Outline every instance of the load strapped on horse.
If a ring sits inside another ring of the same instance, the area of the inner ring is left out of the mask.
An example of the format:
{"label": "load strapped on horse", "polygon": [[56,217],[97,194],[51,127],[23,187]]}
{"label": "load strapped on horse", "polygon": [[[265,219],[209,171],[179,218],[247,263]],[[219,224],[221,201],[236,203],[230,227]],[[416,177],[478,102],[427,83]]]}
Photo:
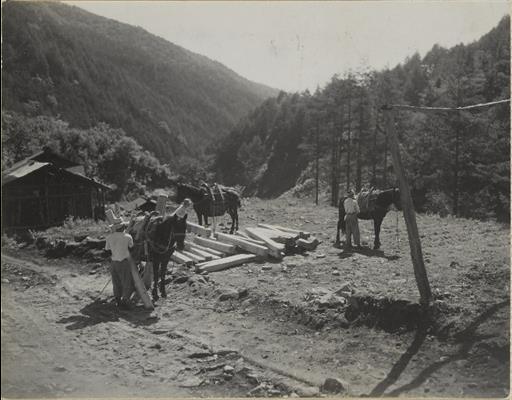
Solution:
{"label": "load strapped on horse", "polygon": [[201,186],[205,193],[206,198],[208,199],[209,207],[207,215],[210,217],[216,217],[224,215],[227,209],[227,206],[224,193],[229,190],[234,190],[226,187],[222,187],[216,184],[209,186],[204,182]]}
{"label": "load strapped on horse", "polygon": [[182,183],[177,183],[177,202],[181,202],[186,198],[190,198],[193,203],[193,207],[197,215],[199,225],[203,225],[203,217],[204,219],[204,224],[208,226],[208,217],[216,218],[228,213],[232,220],[230,232],[231,233],[238,229],[238,210],[241,206],[240,194],[233,188],[215,184],[211,187],[203,182],[199,187]]}
{"label": "load strapped on horse", "polygon": [[367,189],[363,188],[356,196],[356,200],[358,204],[361,213],[369,213],[373,211],[375,207],[376,200],[380,192],[379,190],[376,190],[372,187]]}
{"label": "load strapped on horse", "polygon": [[176,248],[182,250],[184,246],[187,216],[186,211],[181,216],[177,209],[172,215],[165,216],[165,201],[161,201],[164,205],[163,209],[151,213],[138,216],[131,220],[127,230],[131,234],[134,241],[132,256],[137,264],[142,264],[142,260],[146,262],[144,270],[142,272],[142,278],[147,288],[151,287],[151,281],[153,281],[152,295],[154,300],[158,299],[158,289],[160,289],[160,295],[166,298],[165,281],[165,276],[168,262]]}

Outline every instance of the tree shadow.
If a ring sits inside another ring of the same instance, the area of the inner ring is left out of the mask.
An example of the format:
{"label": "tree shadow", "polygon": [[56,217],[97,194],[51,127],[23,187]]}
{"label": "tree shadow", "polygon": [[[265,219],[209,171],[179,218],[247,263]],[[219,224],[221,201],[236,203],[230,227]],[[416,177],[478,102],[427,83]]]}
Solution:
{"label": "tree shadow", "polygon": [[494,336],[492,335],[479,335],[475,333],[478,326],[488,319],[501,308],[509,304],[509,299],[492,306],[481,314],[466,328],[453,336],[457,342],[463,343],[458,352],[442,360],[435,362],[421,371],[417,377],[413,379],[408,383],[397,388],[388,393],[385,393],[386,389],[396,382],[409,363],[411,359],[419,350],[426,337],[428,331],[427,326],[420,326],[417,331],[413,342],[392,368],[388,375],[370,392],[369,397],[375,397],[386,396],[395,397],[418,387],[423,383],[436,371],[445,365],[455,361],[467,358],[471,349],[475,343],[483,339]]}
{"label": "tree shadow", "polygon": [[103,323],[112,322],[116,322],[123,319],[137,326],[147,326],[155,323],[160,319],[156,316],[151,314],[152,310],[147,310],[142,306],[136,306],[128,310],[121,310],[113,303],[102,300],[96,300],[91,303],[86,305],[80,310],[80,314],[62,318],[56,323],[67,324],[66,329],[71,330],[81,329]]}

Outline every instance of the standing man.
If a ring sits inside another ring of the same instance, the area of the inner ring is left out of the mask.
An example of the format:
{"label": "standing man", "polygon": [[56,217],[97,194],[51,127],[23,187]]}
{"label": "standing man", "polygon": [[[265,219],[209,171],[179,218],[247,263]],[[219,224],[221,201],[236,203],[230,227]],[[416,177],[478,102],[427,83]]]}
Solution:
{"label": "standing man", "polygon": [[129,299],[134,290],[133,280],[131,273],[129,260],[130,254],[129,250],[133,245],[133,240],[131,235],[125,232],[126,225],[128,224],[119,218],[110,226],[113,232],[106,238],[105,250],[110,250],[112,254],[112,261],[111,270],[113,289],[116,305],[120,308],[129,308]]}
{"label": "standing man", "polygon": [[354,197],[354,193],[352,190],[348,190],[347,197],[344,202],[345,217],[346,231],[346,246],[349,250],[352,246],[352,236],[353,234],[355,244],[358,249],[360,246],[360,238],[358,222],[358,218],[357,216],[360,211],[358,204]]}

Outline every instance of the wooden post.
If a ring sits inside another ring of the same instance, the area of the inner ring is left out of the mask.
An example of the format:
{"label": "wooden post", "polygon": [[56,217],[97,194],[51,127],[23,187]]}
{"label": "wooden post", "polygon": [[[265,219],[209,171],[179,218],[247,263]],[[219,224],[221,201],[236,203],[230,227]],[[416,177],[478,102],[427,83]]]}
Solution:
{"label": "wooden post", "polygon": [[319,201],[319,159],[320,155],[319,142],[319,118],[321,118],[317,116],[316,127],[316,138],[315,161],[315,205],[318,205]]}
{"label": "wooden post", "polygon": [[419,237],[415,214],[409,186],[405,176],[399,151],[398,141],[395,129],[395,123],[394,112],[391,107],[384,108],[386,123],[386,128],[394,170],[399,181],[401,201],[405,221],[407,229],[411,256],[416,280],[420,294],[420,304],[427,306],[431,299],[431,291],[423,259],[420,239]]}

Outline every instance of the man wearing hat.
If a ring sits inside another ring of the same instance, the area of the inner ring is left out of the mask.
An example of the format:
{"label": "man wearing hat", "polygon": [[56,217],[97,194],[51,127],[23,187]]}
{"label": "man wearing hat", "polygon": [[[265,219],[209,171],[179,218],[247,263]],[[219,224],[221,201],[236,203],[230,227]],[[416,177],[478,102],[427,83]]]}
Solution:
{"label": "man wearing hat", "polygon": [[349,250],[352,246],[351,240],[353,235],[356,247],[360,247],[360,238],[358,222],[358,218],[357,216],[360,211],[358,204],[354,197],[354,193],[352,190],[348,190],[347,197],[344,202],[345,217],[346,231],[346,246]]}
{"label": "man wearing hat", "polygon": [[176,215],[178,218],[183,219],[187,214],[193,203],[192,202],[189,198],[185,198],[180,206],[176,209],[172,215]]}
{"label": "man wearing hat", "polygon": [[118,307],[125,308],[129,308],[129,299],[134,290],[129,261],[130,253],[129,249],[133,246],[133,240],[130,234],[125,232],[127,223],[120,218],[115,218],[112,225],[109,226],[113,232],[107,236],[106,241],[105,250],[110,250],[112,254],[112,259],[111,272],[114,296]]}

